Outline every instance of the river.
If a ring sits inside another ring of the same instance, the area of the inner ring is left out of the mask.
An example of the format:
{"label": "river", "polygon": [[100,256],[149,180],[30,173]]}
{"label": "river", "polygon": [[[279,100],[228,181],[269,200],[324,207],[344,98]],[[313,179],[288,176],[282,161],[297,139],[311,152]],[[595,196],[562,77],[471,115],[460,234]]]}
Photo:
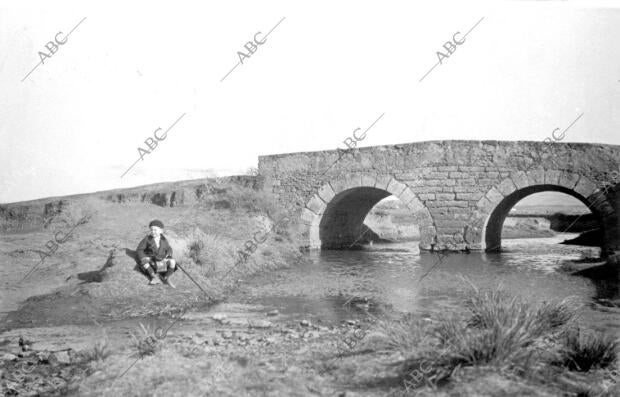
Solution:
{"label": "river", "polygon": [[462,309],[464,300],[474,284],[478,288],[494,288],[500,285],[508,292],[536,302],[568,299],[571,305],[582,307],[579,320],[594,328],[612,333],[620,332],[620,309],[609,302],[618,298],[618,284],[607,281],[594,281],[584,277],[574,276],[558,271],[560,261],[598,255],[598,248],[563,245],[557,243],[576,235],[563,234],[550,238],[504,240],[502,253],[454,253],[441,258],[436,254],[419,252],[416,242],[391,244],[376,244],[359,251],[326,251],[309,253],[310,263],[253,278],[243,287],[242,300],[269,310],[278,309],[282,314],[329,323],[362,316],[367,312],[384,314],[413,313],[424,316]]}

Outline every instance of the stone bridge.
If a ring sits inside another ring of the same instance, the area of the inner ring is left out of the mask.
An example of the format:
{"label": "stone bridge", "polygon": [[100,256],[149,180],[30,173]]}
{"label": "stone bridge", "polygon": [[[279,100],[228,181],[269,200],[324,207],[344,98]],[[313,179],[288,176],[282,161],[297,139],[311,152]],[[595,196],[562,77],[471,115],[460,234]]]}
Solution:
{"label": "stone bridge", "polygon": [[426,250],[500,250],[503,223],[509,211],[518,201],[531,194],[547,191],[563,192],[578,199],[596,215],[603,233],[601,247],[606,253],[620,249],[620,191],[618,173],[620,169],[620,146],[595,144],[485,141],[432,141],[416,143],[369,147],[356,149],[282,154],[259,157],[259,174],[264,177],[265,187],[275,193],[281,205],[298,216],[300,233],[306,247],[333,249],[352,247],[364,232],[363,221],[369,211],[383,198],[394,195],[411,210],[421,234],[420,248]]}

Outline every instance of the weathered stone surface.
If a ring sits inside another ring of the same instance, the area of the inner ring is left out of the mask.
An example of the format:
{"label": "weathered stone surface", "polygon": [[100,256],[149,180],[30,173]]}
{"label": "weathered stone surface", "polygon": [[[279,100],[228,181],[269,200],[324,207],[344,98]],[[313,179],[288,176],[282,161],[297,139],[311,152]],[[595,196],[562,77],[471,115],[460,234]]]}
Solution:
{"label": "weathered stone surface", "polygon": [[545,173],[545,184],[558,185],[559,178],[561,174],[561,171],[553,170],[547,170]]}
{"label": "weathered stone surface", "polygon": [[580,179],[580,175],[568,172],[562,172],[559,178],[559,185],[572,190]]}
{"label": "weathered stone surface", "polygon": [[516,186],[515,186],[513,181],[509,178],[508,178],[503,181],[497,186],[497,190],[504,196],[507,196],[517,190]]}
{"label": "weathered stone surface", "polygon": [[487,192],[486,196],[492,204],[493,203],[499,203],[504,197],[498,189],[499,188],[494,187],[488,192]]}
{"label": "weathered stone surface", "polygon": [[316,218],[317,214],[313,212],[306,208],[304,208],[301,213],[300,219],[304,224],[311,225],[315,218]]}
{"label": "weathered stone surface", "polygon": [[522,171],[518,171],[513,173],[512,172],[511,178],[517,189],[521,189],[525,188],[530,185],[526,173]]}
{"label": "weathered stone surface", "polygon": [[527,171],[528,178],[530,182],[530,185],[542,185],[544,184],[545,172],[543,169],[533,169],[535,170],[531,170]]}
{"label": "weathered stone surface", "polygon": [[408,187],[404,189],[404,190],[399,196],[399,198],[403,203],[407,205],[412,200],[416,197],[414,192],[410,189]]}
{"label": "weathered stone surface", "polygon": [[318,192],[319,197],[326,203],[328,203],[335,195],[335,194],[330,184],[325,184]]}
{"label": "weathered stone surface", "polygon": [[597,185],[591,181],[586,178],[581,177],[574,189],[574,191],[587,198],[597,190]]}
{"label": "weathered stone surface", "polygon": [[380,189],[387,190],[387,187],[390,182],[392,178],[388,175],[379,175],[376,179],[375,188]]}
{"label": "weathered stone surface", "polygon": [[386,190],[397,196],[406,188],[406,185],[393,178],[392,178],[388,185]]}
{"label": "weathered stone surface", "polygon": [[322,214],[323,210],[325,207],[325,203],[316,195],[314,195],[310,200],[307,205],[308,210],[309,209],[316,214]]}
{"label": "weathered stone surface", "polygon": [[481,192],[476,192],[474,193],[456,193],[456,199],[459,200],[478,200],[485,195]]}

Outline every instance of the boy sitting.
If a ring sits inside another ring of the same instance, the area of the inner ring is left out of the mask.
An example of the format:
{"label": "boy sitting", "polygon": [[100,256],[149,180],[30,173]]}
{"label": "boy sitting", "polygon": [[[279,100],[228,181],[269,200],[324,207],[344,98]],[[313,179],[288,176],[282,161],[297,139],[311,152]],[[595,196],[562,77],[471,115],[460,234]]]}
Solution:
{"label": "boy sitting", "polygon": [[150,233],[139,244],[137,248],[137,256],[141,266],[150,278],[149,286],[161,283],[157,274],[164,273],[161,277],[164,282],[173,288],[175,287],[168,279],[176,269],[176,263],[172,256],[173,251],[167,240],[163,234],[164,224],[159,220],[154,220],[149,223]]}

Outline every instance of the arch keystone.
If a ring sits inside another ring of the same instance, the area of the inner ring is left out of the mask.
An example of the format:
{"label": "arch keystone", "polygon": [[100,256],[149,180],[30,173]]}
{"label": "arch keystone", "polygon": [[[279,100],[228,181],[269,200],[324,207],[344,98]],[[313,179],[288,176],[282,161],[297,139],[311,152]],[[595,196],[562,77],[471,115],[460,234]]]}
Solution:
{"label": "arch keystone", "polygon": [[545,173],[545,184],[558,185],[561,172],[556,170],[546,170]]}

